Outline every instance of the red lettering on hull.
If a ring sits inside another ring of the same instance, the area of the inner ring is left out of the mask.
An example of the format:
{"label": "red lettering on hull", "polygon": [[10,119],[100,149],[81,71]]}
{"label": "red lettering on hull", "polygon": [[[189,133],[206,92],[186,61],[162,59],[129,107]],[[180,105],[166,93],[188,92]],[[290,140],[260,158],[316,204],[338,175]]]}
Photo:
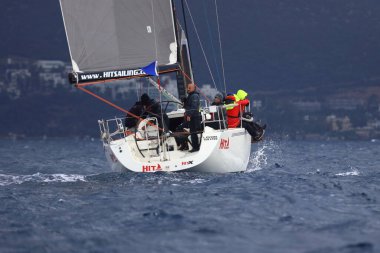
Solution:
{"label": "red lettering on hull", "polygon": [[113,163],[119,162],[118,161],[116,157],[112,152],[110,155],[110,157],[111,159]]}
{"label": "red lettering on hull", "polygon": [[229,149],[229,146],[230,142],[229,138],[227,139],[221,139],[221,140],[220,144],[219,149]]}
{"label": "red lettering on hull", "polygon": [[142,168],[142,172],[152,172],[161,171],[162,169],[160,164],[156,165],[143,165]]}

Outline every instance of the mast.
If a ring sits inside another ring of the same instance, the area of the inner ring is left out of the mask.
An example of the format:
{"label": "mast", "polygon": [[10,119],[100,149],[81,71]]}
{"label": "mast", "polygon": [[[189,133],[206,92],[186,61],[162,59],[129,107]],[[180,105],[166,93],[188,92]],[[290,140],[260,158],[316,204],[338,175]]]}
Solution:
{"label": "mast", "polygon": [[[192,69],[192,65],[190,52],[188,40],[187,30],[186,15],[184,7],[183,0],[181,2],[183,18],[184,18],[184,31],[180,27],[178,20],[179,19],[175,19],[175,24],[177,37],[178,47],[178,62],[180,66],[180,71],[177,72],[177,87],[180,100],[186,97],[186,89],[188,84],[193,82],[194,78]],[[176,16],[176,12],[174,4],[172,0],[172,5],[174,16]]]}
{"label": "mast", "polygon": [[[178,49],[177,57],[177,61],[180,65],[182,69],[183,68],[181,63],[183,62],[183,58],[181,52],[181,45],[180,36],[179,32],[180,30],[177,17],[176,12],[175,6],[173,0],[171,0],[172,10],[173,16],[175,17],[174,19],[174,23],[175,31],[177,42],[177,51]],[[179,99],[182,100],[187,97],[186,96],[186,83],[185,78],[182,72],[180,70],[176,72],[177,87],[178,95]]]}
{"label": "mast", "polygon": [[183,0],[181,0],[182,13],[184,21],[184,26],[186,37],[189,38],[188,33],[187,25],[186,16],[184,5],[184,4]]}
{"label": "mast", "polygon": [[[184,7],[184,3],[183,1],[185,0],[181,0],[182,11],[184,22],[184,28],[186,37],[188,42],[187,45],[188,43],[188,48],[190,61],[191,69],[193,69],[193,67],[191,59],[191,51],[189,39],[190,38],[188,34],[187,22],[185,9]],[[192,74],[193,76],[193,73]]]}
{"label": "mast", "polygon": [[[175,34],[177,43],[177,47],[179,50],[180,46],[179,29],[178,21],[176,13],[175,5],[173,1],[174,0],[171,0],[171,5],[173,18],[174,24]],[[181,55],[177,53],[177,62],[181,62]]]}

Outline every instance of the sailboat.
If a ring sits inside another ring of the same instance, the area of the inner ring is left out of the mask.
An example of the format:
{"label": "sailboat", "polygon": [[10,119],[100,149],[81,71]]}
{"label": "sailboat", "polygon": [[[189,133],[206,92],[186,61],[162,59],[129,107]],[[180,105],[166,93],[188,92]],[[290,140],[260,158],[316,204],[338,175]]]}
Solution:
{"label": "sailboat", "polygon": [[[77,88],[118,109],[131,117],[138,117],[138,125],[132,129],[125,127],[123,118],[116,118],[98,121],[106,157],[114,170],[150,173],[151,172],[183,172],[187,171],[221,173],[246,171],[251,151],[251,137],[243,127],[228,129],[224,115],[212,116],[221,112],[216,106],[204,106],[201,110],[203,131],[199,133],[200,151],[191,153],[186,150],[180,150],[176,142],[175,129],[184,121],[184,111],[181,100],[186,97],[186,88],[189,83],[194,83],[187,37],[176,16],[176,10],[173,0],[60,0],[61,9],[65,27],[73,71],[69,75],[69,79]],[[168,129],[162,129],[159,124],[160,119],[156,117],[141,118],[92,92],[86,86],[122,79],[138,79],[145,78],[159,90],[161,104],[164,96],[168,101],[164,111],[169,119]],[[178,97],[166,91],[160,83],[160,76],[175,73],[177,83]],[[212,122],[220,127],[209,127]],[[167,108],[173,108],[169,112]]]}

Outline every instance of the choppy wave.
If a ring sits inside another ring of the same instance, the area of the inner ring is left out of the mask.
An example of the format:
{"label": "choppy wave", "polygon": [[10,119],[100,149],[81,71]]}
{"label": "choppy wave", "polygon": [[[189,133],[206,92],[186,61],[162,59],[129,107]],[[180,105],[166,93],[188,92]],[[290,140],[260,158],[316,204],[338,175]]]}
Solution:
{"label": "choppy wave", "polygon": [[85,182],[86,180],[86,176],[82,175],[70,174],[51,174],[35,173],[37,174],[27,175],[12,175],[0,174],[0,186],[4,186],[16,184],[22,184],[26,182],[38,182],[36,183],[43,182],[49,183],[56,182],[76,182],[80,181]]}

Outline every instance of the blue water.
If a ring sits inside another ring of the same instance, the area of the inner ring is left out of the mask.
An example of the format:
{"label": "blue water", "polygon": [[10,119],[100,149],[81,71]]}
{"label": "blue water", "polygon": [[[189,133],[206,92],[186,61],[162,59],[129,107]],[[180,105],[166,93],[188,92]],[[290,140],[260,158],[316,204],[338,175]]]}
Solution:
{"label": "blue water", "polygon": [[97,141],[57,140],[38,140],[10,141],[0,139],[0,252],[174,252],[294,252],[325,253],[380,252],[380,142],[312,142],[266,141],[254,146],[248,171],[244,173],[226,174],[196,174],[192,173],[156,174],[136,174],[111,172],[103,155],[101,143]]}

